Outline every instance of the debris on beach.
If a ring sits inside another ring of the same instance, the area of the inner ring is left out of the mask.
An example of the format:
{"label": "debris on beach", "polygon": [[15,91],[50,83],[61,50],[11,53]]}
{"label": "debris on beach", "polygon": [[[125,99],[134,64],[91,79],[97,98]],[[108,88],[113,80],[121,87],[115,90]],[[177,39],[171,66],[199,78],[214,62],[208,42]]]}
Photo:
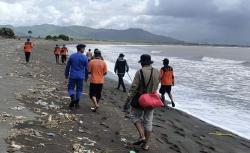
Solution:
{"label": "debris on beach", "polygon": [[18,136],[23,135],[33,137],[39,138],[43,138],[42,134],[44,133],[42,132],[34,129],[28,128],[24,128],[26,129],[12,129],[12,134],[7,138],[10,140],[16,138]]}
{"label": "debris on beach", "polygon": [[23,146],[15,144],[15,143],[16,142],[12,141],[10,146],[9,147],[8,153],[9,152],[14,152],[20,150]]}
{"label": "debris on beach", "polygon": [[73,149],[74,153],[84,153],[84,151],[85,147],[80,144],[73,144]]}
{"label": "debris on beach", "polygon": [[23,106],[16,106],[9,109],[16,110],[20,111],[26,108]]}

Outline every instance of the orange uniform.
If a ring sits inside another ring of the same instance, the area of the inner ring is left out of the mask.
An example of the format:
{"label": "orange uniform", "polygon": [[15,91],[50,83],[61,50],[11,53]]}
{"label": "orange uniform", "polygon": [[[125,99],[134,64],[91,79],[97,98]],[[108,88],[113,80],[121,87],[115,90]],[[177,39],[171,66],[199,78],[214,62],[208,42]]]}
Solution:
{"label": "orange uniform", "polygon": [[66,47],[62,47],[61,50],[61,55],[67,55],[68,49]]}
{"label": "orange uniform", "polygon": [[31,42],[25,42],[24,47],[24,52],[29,52],[29,54],[32,50],[33,46]]}
{"label": "orange uniform", "polygon": [[161,85],[174,85],[174,77],[173,68],[170,66],[166,67],[162,67],[160,71]]}
{"label": "orange uniform", "polygon": [[95,59],[91,60],[88,66],[88,70],[91,74],[91,76],[90,83],[99,84],[103,84],[104,82],[104,76],[107,72],[107,66],[105,62],[103,60],[99,59]]}
{"label": "orange uniform", "polygon": [[55,55],[60,55],[61,51],[60,47],[55,47],[54,52]]}

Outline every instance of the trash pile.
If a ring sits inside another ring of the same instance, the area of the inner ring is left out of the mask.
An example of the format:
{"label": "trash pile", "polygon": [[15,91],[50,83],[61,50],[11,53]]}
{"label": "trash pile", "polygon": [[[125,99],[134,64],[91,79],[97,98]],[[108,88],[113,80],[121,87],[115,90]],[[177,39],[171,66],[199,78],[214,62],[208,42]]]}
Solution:
{"label": "trash pile", "polygon": [[15,116],[11,114],[5,113],[7,112],[4,112],[0,113],[0,123],[3,122],[7,122],[11,125],[13,126],[24,122],[25,117],[23,116]]}

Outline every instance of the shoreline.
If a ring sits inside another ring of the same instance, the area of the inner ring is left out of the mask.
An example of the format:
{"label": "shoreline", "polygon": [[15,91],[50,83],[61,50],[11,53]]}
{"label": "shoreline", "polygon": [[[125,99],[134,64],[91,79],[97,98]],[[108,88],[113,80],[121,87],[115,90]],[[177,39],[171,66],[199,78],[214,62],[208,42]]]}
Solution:
{"label": "shoreline", "polygon": [[[53,149],[53,153],[58,152],[63,148],[68,150],[72,149],[72,142],[81,143],[88,137],[88,140],[95,141],[94,146],[83,146],[86,148],[98,152],[111,150],[116,153],[118,148],[120,152],[127,152],[130,150],[141,150],[137,148],[127,146],[127,142],[129,142],[137,139],[137,133],[131,122],[126,118],[122,112],[122,108],[126,94],[115,89],[116,81],[106,78],[103,94],[103,104],[101,107],[100,112],[96,113],[91,112],[89,108],[91,105],[89,98],[84,94],[81,104],[81,109],[78,116],[68,112],[67,107],[69,100],[67,96],[63,75],[64,65],[56,65],[53,56],[51,56],[52,48],[56,42],[37,41],[37,45],[35,46],[33,58],[29,67],[30,72],[32,72],[31,81],[39,80],[38,85],[31,91],[27,91],[21,94],[19,100],[23,101],[26,107],[38,114],[37,121],[31,120],[17,126],[16,129],[32,128],[40,132],[41,139],[36,135],[26,135],[23,133],[19,136],[7,139],[7,142],[16,141],[19,145],[23,142],[26,144],[22,151],[29,152],[46,152],[46,150]],[[243,153],[250,149],[250,141],[233,134],[230,132],[214,126],[199,119],[182,111],[170,108],[169,110],[160,109],[155,112],[154,125],[154,133],[152,137],[151,148],[149,152],[180,152],[184,153],[189,152],[228,152]],[[40,100],[47,102],[53,101],[56,106],[61,106],[57,109],[47,109],[40,105],[34,103]],[[54,127],[47,127],[53,123],[48,124],[47,121],[51,113],[52,119],[58,126]],[[68,114],[70,119],[61,119],[59,113]],[[45,134],[53,132],[56,136],[49,137]],[[33,140],[35,144],[29,144],[29,140]],[[22,59],[22,53],[19,49],[19,55]],[[53,144],[48,145],[44,143],[48,141]],[[26,93],[35,92],[33,96]],[[48,114],[45,116],[41,117],[43,112]],[[83,133],[79,132],[80,126],[83,130]],[[46,90],[52,90],[50,95]],[[89,92],[86,87],[84,93]],[[81,140],[78,140],[77,136],[81,136]],[[70,137],[72,141],[65,138]],[[41,147],[41,143],[46,145]],[[83,124],[79,123],[82,119]],[[62,147],[60,144],[66,144]],[[32,149],[34,146],[36,150]],[[68,125],[74,126],[73,128]],[[65,123],[59,123],[66,121]]]}

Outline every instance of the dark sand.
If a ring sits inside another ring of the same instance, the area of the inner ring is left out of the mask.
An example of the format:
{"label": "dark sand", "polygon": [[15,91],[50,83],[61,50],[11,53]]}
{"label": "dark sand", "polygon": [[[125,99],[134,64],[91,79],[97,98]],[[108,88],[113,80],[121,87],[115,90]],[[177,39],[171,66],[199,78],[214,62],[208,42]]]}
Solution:
{"label": "dark sand", "polygon": [[[137,146],[130,146],[130,142],[137,140],[138,136],[137,132],[132,124],[122,111],[122,107],[126,98],[126,94],[115,89],[116,82],[107,79],[104,85],[103,96],[100,109],[95,113],[91,112],[90,108],[92,104],[87,94],[84,94],[80,103],[81,107],[76,113],[68,111],[68,104],[70,100],[67,96],[66,87],[64,76],[64,69],[65,65],[56,65],[53,53],[53,48],[56,43],[60,44],[64,42],[59,42],[36,40],[30,64],[26,65],[24,60],[17,60],[17,66],[23,66],[29,71],[24,73],[24,69],[18,69],[16,78],[22,77],[29,80],[37,86],[18,94],[17,99],[26,107],[40,116],[33,120],[25,121],[24,123],[16,125],[12,135],[5,140],[9,143],[14,140],[16,144],[22,145],[21,151],[25,153],[63,153],[74,152],[72,149],[74,144],[80,144],[86,152],[121,153],[125,153],[131,150],[138,152],[144,152]],[[174,109],[158,109],[155,113],[153,135],[150,142],[150,153],[246,153],[250,152],[250,142],[247,140],[222,129],[215,127],[185,113]],[[19,48],[19,53],[12,61],[24,56],[22,52]],[[88,85],[85,84],[84,93],[88,93]],[[47,102],[40,105],[34,103],[37,102]],[[49,109],[45,108],[46,103],[50,104]],[[55,105],[51,105],[52,100]]]}

